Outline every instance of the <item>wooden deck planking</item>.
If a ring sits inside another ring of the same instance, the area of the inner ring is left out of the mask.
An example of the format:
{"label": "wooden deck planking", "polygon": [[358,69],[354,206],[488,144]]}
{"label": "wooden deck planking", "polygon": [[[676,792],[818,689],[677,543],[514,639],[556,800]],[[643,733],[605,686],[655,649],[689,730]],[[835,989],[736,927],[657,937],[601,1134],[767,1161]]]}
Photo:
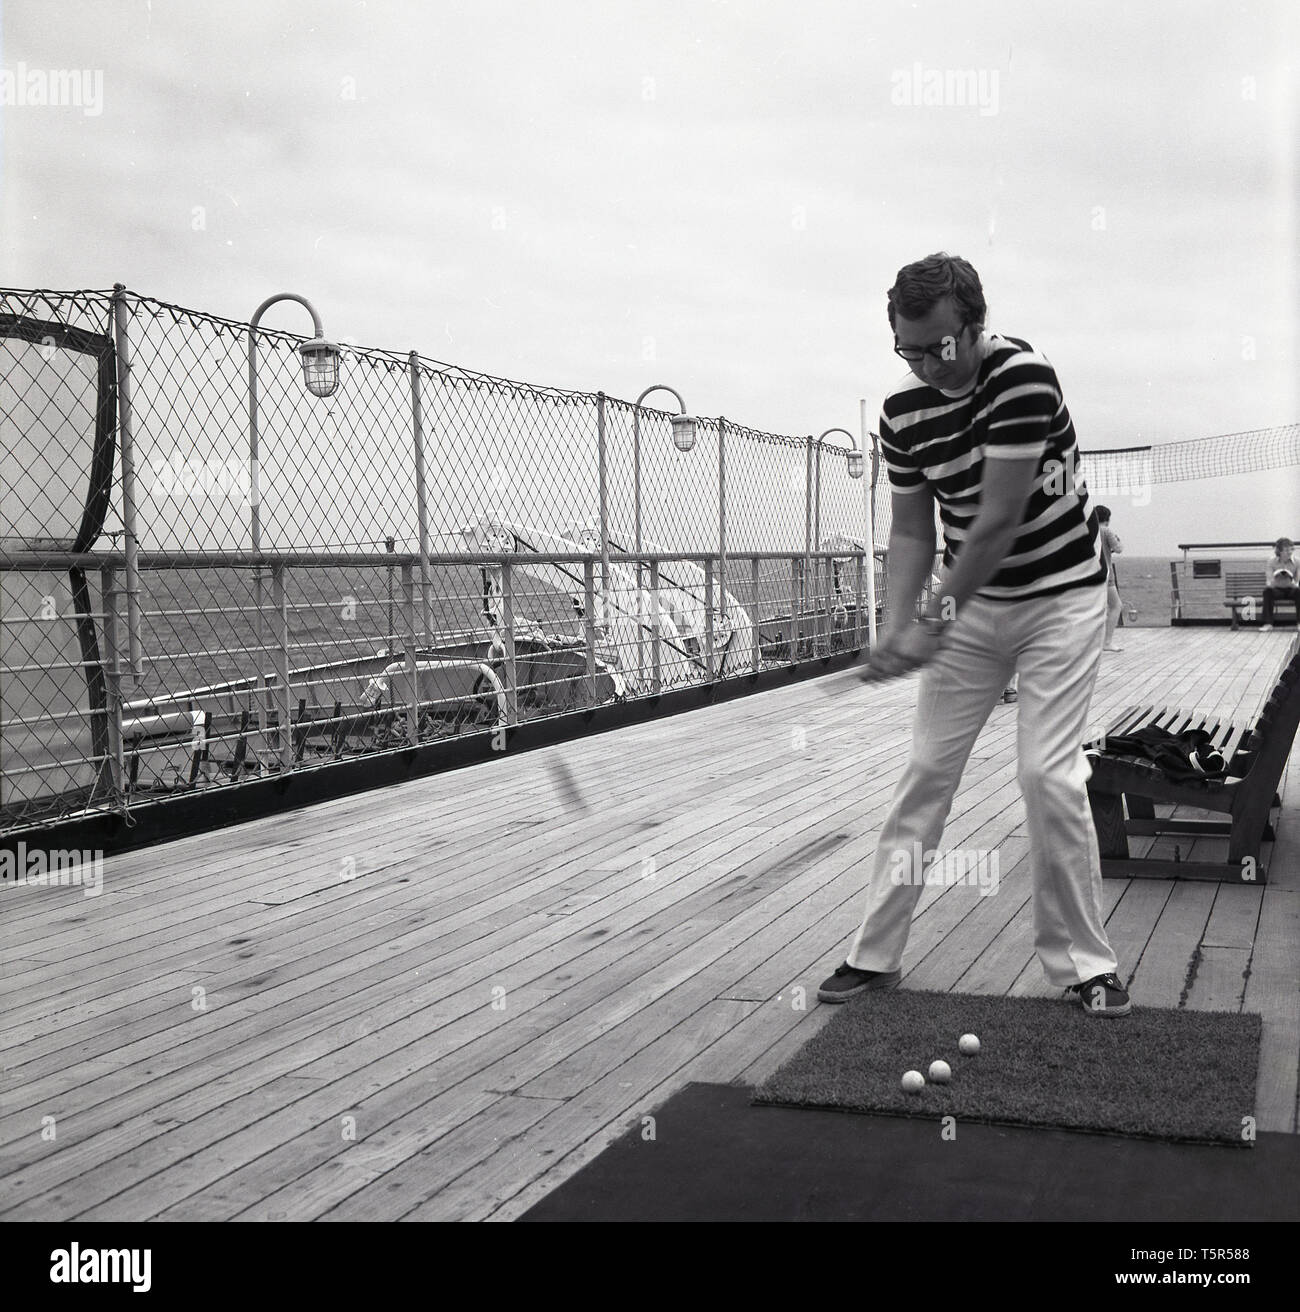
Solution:
{"label": "wooden deck planking", "polygon": [[1186,1004],[1189,1009],[1236,1012],[1242,1011],[1253,946],[1258,926],[1264,886],[1216,884],[1212,913],[1200,941],[1201,955],[1195,980]]}
{"label": "wooden deck planking", "polygon": [[[484,1219],[517,1195],[519,1163],[535,1171],[549,1168],[555,1142],[579,1142],[599,1150],[615,1137],[607,1128],[629,1122],[647,1132],[658,1133],[646,1120],[655,1117],[659,1106],[669,1092],[692,1078],[687,1072],[690,1055],[726,1036],[739,1003],[711,1003],[701,1014],[663,1034],[549,1114],[509,1149],[513,1161],[494,1161],[499,1152],[492,1152],[484,1164],[486,1177],[505,1176],[504,1186],[485,1194],[475,1177],[462,1176],[459,1190],[449,1199],[450,1211],[444,1207],[442,1199],[423,1187],[422,1207],[406,1215],[408,1219]],[[468,1211],[458,1209],[458,1194],[461,1204],[471,1203]],[[602,1126],[593,1142],[592,1125]],[[647,1138],[646,1146],[653,1151],[654,1141]],[[368,1219],[379,1219],[367,1211]]]}
{"label": "wooden deck planking", "polygon": [[[507,895],[507,904],[519,905],[519,893],[516,889]],[[687,824],[699,823],[701,813],[697,812],[687,812]],[[111,957],[120,947],[119,943],[114,943],[104,949],[105,956]],[[510,875],[501,876],[502,885],[508,889],[515,876]],[[90,960],[85,960],[79,964],[97,969],[100,963]],[[340,897],[346,896],[346,890],[341,884],[336,894]],[[209,906],[199,908],[206,913],[211,914],[213,908]],[[609,828],[606,824],[603,835],[607,838],[611,837]],[[299,937],[301,934],[301,922],[297,922]],[[372,893],[370,897],[374,900],[377,895]],[[358,884],[353,888],[360,888]]]}
{"label": "wooden deck planking", "polygon": [[[857,925],[865,873],[909,737],[915,685],[908,681],[835,700],[802,683],[679,718],[544,750],[107,861],[103,896],[70,908],[59,890],[39,890],[0,931],[7,981],[17,948],[38,1009],[0,1015],[0,1035],[17,1060],[6,1070],[0,1158],[13,1217],[497,1217],[516,1215],[689,1078],[754,1080],[801,1046],[829,1014],[814,993]],[[1295,851],[1267,889],[1144,880],[1105,882],[1110,931],[1133,972],[1136,1005],[1241,1006],[1264,1013],[1269,1068],[1260,1075],[1260,1128],[1295,1129],[1297,892]],[[1033,957],[1022,805],[1014,779],[1015,707],[997,707],[974,751],[942,845],[997,848],[1002,856],[998,897],[959,887],[924,889],[908,955],[908,986],[1049,995]],[[1234,715],[1255,708],[1282,646],[1250,632],[1128,630],[1129,652],[1104,664],[1091,720],[1098,731],[1137,696],[1189,705],[1229,686]],[[588,811],[567,803],[546,768],[564,758]],[[57,1105],[60,1147],[34,1146],[31,1125]],[[321,877],[332,857],[356,853],[359,878]],[[210,1011],[194,1025],[189,987],[210,988]],[[505,1016],[490,1012],[493,982],[507,989]],[[344,1115],[358,1116],[355,1141],[339,1130]],[[287,899],[271,906],[256,900],[270,888]]]}
{"label": "wooden deck planking", "polygon": [[[278,1028],[269,1039],[262,1032],[264,1025],[234,1025],[235,1033],[222,1039],[223,1045],[229,1047],[244,1029],[256,1036],[231,1050],[246,1061],[243,1077],[251,1087],[256,1087],[258,1070],[264,1075],[274,1075],[278,1064],[289,1059],[305,1060],[312,1052],[312,1041],[326,1053],[330,1052],[346,1034],[332,1037],[312,1028],[319,1003],[332,1001],[330,992],[318,986],[302,991],[308,1002],[308,1012],[297,1025],[286,1025],[283,1015],[283,1003],[275,998],[276,989],[265,989],[257,998],[259,1007],[277,1007]],[[210,1091],[193,1085],[205,1067],[204,1058],[192,1061],[186,1071],[178,1073],[184,1096],[197,1105],[231,1090]],[[107,1116],[117,1118],[134,1109],[132,1101],[119,1092],[115,1098],[104,1101]],[[342,983],[352,995],[353,1002],[366,997],[366,980],[353,978]],[[483,981],[479,992],[469,1005],[471,1011],[490,1000],[490,988],[487,981]],[[167,1088],[160,1089],[158,1080],[152,1080],[142,1087],[151,1102]],[[140,1112],[147,1123],[134,1127],[135,1133],[148,1135],[147,1107]],[[430,986],[426,986],[414,997],[417,1003],[427,1003]],[[291,1041],[300,1037],[308,1046],[296,1053]],[[377,1001],[393,1003],[385,990],[379,987]],[[418,1033],[426,1033],[429,1026],[426,1019],[418,1027]],[[170,1077],[162,1084],[177,1083],[177,1077]],[[221,1128],[218,1120],[210,1124],[208,1129]]]}
{"label": "wooden deck planking", "polygon": [[1300,1093],[1297,1056],[1300,1051],[1300,953],[1296,952],[1300,936],[1300,891],[1269,886],[1263,892],[1259,932],[1255,941],[1244,993],[1244,1010],[1260,1014],[1263,1022],[1256,1113],[1259,1127],[1294,1133],[1300,1130]]}
{"label": "wooden deck planking", "polygon": [[[649,1006],[628,987],[613,996],[611,1005],[624,1015],[618,1029],[618,1052],[635,1051],[635,1031],[655,1033],[659,1023],[654,1011],[692,1005],[689,991],[664,989],[653,978],[647,982],[650,988],[660,996]],[[591,1053],[589,1040],[594,1027],[582,1017],[572,1017],[545,1035],[545,1043],[554,1050],[563,1050],[569,1046],[563,1031],[570,1030],[585,1047],[577,1049],[579,1061],[569,1063],[577,1072],[575,1090],[579,1091],[589,1083],[596,1066],[609,1059],[609,1044],[603,1055]],[[718,983],[711,978],[700,994],[701,1001],[711,1006]],[[607,1010],[597,1030],[602,1038],[611,1033],[610,1025],[618,1016],[611,1016]],[[692,962],[670,963],[665,967],[674,971],[696,969]],[[535,1097],[548,1093],[548,1089],[528,1087],[523,1091]],[[503,1076],[498,1085],[511,1083],[510,1076]],[[560,1068],[554,1068],[552,1075],[559,1073]]]}
{"label": "wooden deck planking", "polygon": [[[1029,899],[1030,881],[1027,840],[1012,837],[999,847],[998,883],[993,894],[963,883],[944,888],[942,896],[922,917],[914,920],[904,963],[910,988],[946,992],[955,989],[958,982],[977,962]],[[971,847],[981,847],[977,840]]]}
{"label": "wooden deck planking", "polygon": [[1131,988],[1135,996],[1150,1000],[1149,1005],[1170,1008],[1185,1006],[1195,980],[1202,952],[1201,941],[1212,910],[1216,888],[1214,884],[1194,881],[1172,881],[1164,907],[1139,960],[1134,962]]}

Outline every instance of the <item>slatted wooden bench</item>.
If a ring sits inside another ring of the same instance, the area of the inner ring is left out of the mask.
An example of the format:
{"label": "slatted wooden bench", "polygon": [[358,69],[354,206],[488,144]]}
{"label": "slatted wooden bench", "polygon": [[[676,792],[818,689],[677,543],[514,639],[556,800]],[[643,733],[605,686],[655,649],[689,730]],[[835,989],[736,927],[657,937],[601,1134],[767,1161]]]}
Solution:
{"label": "slatted wooden bench", "polygon": [[[1278,789],[1300,722],[1300,637],[1288,649],[1260,715],[1253,725],[1237,725],[1203,713],[1156,706],[1130,707],[1105,731],[1109,738],[1154,725],[1174,733],[1203,728],[1228,763],[1228,777],[1173,781],[1153,762],[1102,754],[1093,756],[1088,791],[1100,852],[1103,876],[1207,879],[1248,883],[1266,883],[1266,872],[1260,859],[1261,844],[1276,837],[1270,814],[1281,805]],[[1227,835],[1228,851],[1225,862],[1132,857],[1129,850],[1129,836]],[[1192,807],[1230,816],[1228,822],[1155,815],[1155,804]]]}
{"label": "slatted wooden bench", "polygon": [[[1266,579],[1265,570],[1249,571],[1230,571],[1225,574],[1225,599],[1222,604],[1230,609],[1232,629],[1237,629],[1243,620],[1249,622],[1262,622],[1263,604],[1263,595]],[[1275,597],[1274,608],[1288,606],[1300,616],[1300,610],[1297,606],[1296,596]]]}

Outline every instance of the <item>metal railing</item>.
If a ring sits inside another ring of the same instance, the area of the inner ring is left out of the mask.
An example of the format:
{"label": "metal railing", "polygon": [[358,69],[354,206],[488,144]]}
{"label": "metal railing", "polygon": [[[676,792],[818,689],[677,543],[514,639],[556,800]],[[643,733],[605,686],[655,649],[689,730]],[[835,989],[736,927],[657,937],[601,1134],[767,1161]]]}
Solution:
{"label": "metal railing", "polygon": [[[730,557],[726,588],[720,586],[717,556],[691,553],[440,553],[140,552],[141,673],[133,676],[124,622],[126,553],[102,552],[0,554],[0,576],[8,579],[79,569],[91,580],[89,606],[70,623],[94,625],[99,655],[93,671],[80,654],[5,669],[11,694],[26,676],[102,689],[102,695],[55,708],[36,699],[8,719],[0,768],[0,822],[10,830],[321,766],[371,753],[404,749],[467,733],[493,733],[524,721],[734,677],[862,647],[868,635],[865,553],[737,552]],[[51,627],[61,620],[10,611],[6,625]],[[260,612],[247,604],[255,572],[265,576]],[[422,566],[429,580],[428,600],[421,594]],[[638,564],[649,583],[635,587]]]}
{"label": "metal railing", "polygon": [[[0,424],[5,467],[0,493],[0,830],[277,770],[298,769],[439,734],[489,730],[498,721],[714,677],[766,660],[761,633],[765,614],[794,615],[784,647],[799,660],[801,624],[845,625],[832,599],[835,570],[870,538],[867,498],[875,491],[877,534],[888,534],[889,498],[873,451],[870,481],[850,479],[847,447],[815,438],[764,433],[721,417],[691,419],[692,449],[675,447],[683,417],[605,395],[524,384],[406,353],[345,344],[329,387],[303,373],[304,337],[262,324],[262,314],[293,294],[269,297],[247,324],[137,296],[120,285],[105,291],[0,290]],[[314,348],[324,343],[320,316],[311,310]]]}

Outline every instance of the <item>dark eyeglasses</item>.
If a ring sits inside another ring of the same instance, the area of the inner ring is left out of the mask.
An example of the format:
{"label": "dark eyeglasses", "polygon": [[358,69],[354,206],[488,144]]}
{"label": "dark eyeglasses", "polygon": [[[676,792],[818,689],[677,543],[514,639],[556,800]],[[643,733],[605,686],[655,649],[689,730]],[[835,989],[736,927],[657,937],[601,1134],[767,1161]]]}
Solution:
{"label": "dark eyeglasses", "polygon": [[[945,337],[941,342],[921,347],[903,347],[898,345],[895,337],[894,353],[904,360],[910,363],[918,362],[927,357],[940,361],[952,358],[951,354],[945,357],[945,351],[955,350],[955,346],[960,340],[970,323],[963,323],[955,336]],[[949,342],[954,343],[950,349]]]}

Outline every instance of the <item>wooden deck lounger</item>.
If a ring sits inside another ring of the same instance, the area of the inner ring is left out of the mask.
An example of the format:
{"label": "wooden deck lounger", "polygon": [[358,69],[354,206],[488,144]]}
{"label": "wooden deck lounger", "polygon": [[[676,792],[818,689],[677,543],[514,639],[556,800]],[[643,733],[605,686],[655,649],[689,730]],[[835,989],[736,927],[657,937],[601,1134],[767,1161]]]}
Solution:
{"label": "wooden deck lounger", "polygon": [[[1216,721],[1202,714],[1161,707],[1130,707],[1105,731],[1108,738],[1153,725],[1176,732],[1204,728],[1229,764],[1229,777],[1173,781],[1154,763],[1129,758],[1100,755],[1091,758],[1093,769],[1088,788],[1104,876],[1210,879],[1219,881],[1266,882],[1266,873],[1260,860],[1260,844],[1275,837],[1269,814],[1280,805],[1278,787],[1300,723],[1300,638],[1289,647],[1274,686],[1255,725],[1244,727]],[[1129,835],[1156,836],[1177,834],[1190,836],[1225,835],[1229,838],[1226,862],[1188,861],[1132,857],[1128,845]],[[1154,803],[1188,806],[1229,815],[1229,822],[1155,816]]]}

